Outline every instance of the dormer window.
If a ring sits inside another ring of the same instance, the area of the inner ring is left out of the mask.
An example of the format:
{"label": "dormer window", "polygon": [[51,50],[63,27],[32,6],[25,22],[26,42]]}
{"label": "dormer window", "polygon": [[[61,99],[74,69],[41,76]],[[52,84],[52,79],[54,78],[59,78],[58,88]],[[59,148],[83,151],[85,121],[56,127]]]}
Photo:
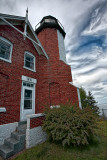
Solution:
{"label": "dormer window", "polygon": [[35,71],[35,57],[32,53],[28,52],[25,52],[24,59],[24,68],[29,69],[27,70]]}
{"label": "dormer window", "polygon": [[13,44],[11,42],[4,38],[0,36],[0,59],[11,63],[11,59],[12,53]]}

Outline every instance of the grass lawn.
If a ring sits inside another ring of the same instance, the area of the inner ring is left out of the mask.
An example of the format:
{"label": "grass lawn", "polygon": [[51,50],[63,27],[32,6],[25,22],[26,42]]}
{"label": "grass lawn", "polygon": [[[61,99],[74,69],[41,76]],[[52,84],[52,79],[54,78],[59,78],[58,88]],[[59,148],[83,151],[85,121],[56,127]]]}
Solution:
{"label": "grass lawn", "polygon": [[37,145],[37,146],[25,151],[25,152],[21,154],[15,158],[13,159],[16,160],[107,160],[107,121],[99,121],[98,124],[99,128],[96,132],[98,136],[95,137],[95,142],[85,147],[78,148],[74,147],[68,148],[63,149],[60,145],[55,144],[48,142],[42,143],[44,144]]}

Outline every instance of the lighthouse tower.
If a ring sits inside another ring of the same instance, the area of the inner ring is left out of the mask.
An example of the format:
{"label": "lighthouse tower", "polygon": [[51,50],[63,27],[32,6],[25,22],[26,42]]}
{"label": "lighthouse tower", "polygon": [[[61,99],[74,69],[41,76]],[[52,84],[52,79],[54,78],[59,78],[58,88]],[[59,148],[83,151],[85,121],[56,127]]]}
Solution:
{"label": "lighthouse tower", "polygon": [[[71,85],[70,82],[72,82],[71,68],[70,67],[66,62],[66,57],[65,53],[64,40],[66,34],[62,25],[59,21],[59,20],[52,16],[45,16],[36,27],[36,29],[35,31],[39,39],[47,54],[49,58],[49,59],[44,61],[43,58],[44,57],[40,58],[40,62],[39,66],[40,66],[39,74],[39,78],[38,82],[42,87],[39,87],[39,91],[41,92],[39,97],[42,97],[42,102],[44,98],[45,100],[49,99],[50,106],[51,105],[58,105],[62,103],[65,103],[70,100],[74,103],[77,103],[78,105],[78,101],[77,88]],[[44,85],[48,87],[43,88]]]}
{"label": "lighthouse tower", "polygon": [[[59,20],[52,16],[47,16],[45,17],[40,21],[39,26],[36,30],[36,33],[38,36],[46,51],[50,58],[53,58],[53,56],[57,58],[58,58],[66,63],[66,57],[65,53],[64,40],[66,34],[64,30],[64,28],[60,22],[59,21]],[[53,48],[58,50],[54,52]],[[50,47],[51,51],[47,49],[49,49]],[[53,51],[54,53],[51,52]]]}

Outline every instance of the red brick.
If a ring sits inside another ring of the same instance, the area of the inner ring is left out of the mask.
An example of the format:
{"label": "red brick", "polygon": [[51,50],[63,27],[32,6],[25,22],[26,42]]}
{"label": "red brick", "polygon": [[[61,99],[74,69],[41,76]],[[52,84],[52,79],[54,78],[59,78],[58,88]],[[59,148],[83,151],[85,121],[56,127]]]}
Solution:
{"label": "red brick", "polygon": [[[41,31],[38,35],[38,37],[42,44],[45,50],[49,57],[49,62],[44,55],[39,56],[31,41],[27,39],[25,40],[24,40],[22,35],[8,25],[4,26],[2,26],[4,25],[0,26],[0,36],[2,36],[7,39],[13,43],[12,62],[13,63],[10,63],[0,60],[0,107],[6,107],[6,113],[0,114],[0,124],[9,123],[15,122],[20,120],[20,111],[21,91],[22,81],[21,79],[22,75],[37,79],[36,91],[35,108],[35,113],[39,113],[43,112],[44,106],[47,104],[51,106],[52,105],[57,105],[60,103],[65,103],[69,100],[72,100],[73,103],[78,103],[77,89],[73,86],[68,83],[72,81],[71,70],[70,66],[69,66],[62,61],[59,60],[59,52],[57,34],[57,29],[47,28]],[[24,51],[28,51],[32,53],[36,58],[36,71],[35,73],[26,69],[23,68],[24,64]],[[18,26],[16,27],[22,31],[24,31],[23,30],[22,26]]]}

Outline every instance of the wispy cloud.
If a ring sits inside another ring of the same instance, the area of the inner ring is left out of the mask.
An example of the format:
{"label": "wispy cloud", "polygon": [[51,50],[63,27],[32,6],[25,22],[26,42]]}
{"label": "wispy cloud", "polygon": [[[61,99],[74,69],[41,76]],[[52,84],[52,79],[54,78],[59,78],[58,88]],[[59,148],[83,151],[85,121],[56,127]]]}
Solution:
{"label": "wispy cloud", "polygon": [[[72,38],[67,47],[67,59],[69,64],[71,64],[72,72],[73,72],[74,84],[81,86],[82,86],[88,90],[92,91],[99,103],[102,103],[102,101],[107,103],[107,19],[106,21],[107,13],[107,1],[106,0],[102,1],[98,1],[90,7],[91,13],[88,9],[86,12],[87,19],[85,23],[84,22],[79,20],[81,24],[81,31],[78,24],[76,27],[77,28],[73,30],[72,31],[75,37]],[[76,32],[77,29],[79,28],[79,33],[78,31]]]}

